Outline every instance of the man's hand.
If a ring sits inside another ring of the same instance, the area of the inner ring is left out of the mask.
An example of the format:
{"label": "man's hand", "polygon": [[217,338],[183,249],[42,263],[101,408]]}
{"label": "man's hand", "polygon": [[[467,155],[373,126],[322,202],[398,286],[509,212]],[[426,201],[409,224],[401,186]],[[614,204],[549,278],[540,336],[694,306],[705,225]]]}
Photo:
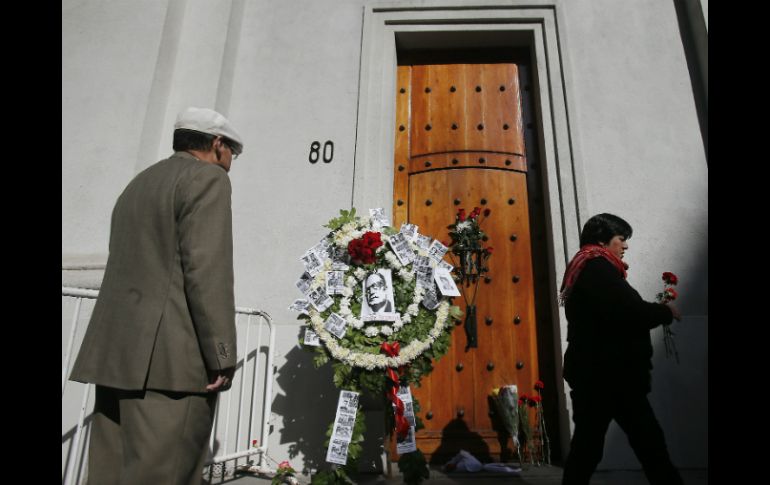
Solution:
{"label": "man's hand", "polygon": [[219,392],[228,390],[232,384],[232,380],[235,371],[235,367],[228,368],[214,371],[210,370],[208,372],[209,380],[210,384],[206,386],[206,392]]}

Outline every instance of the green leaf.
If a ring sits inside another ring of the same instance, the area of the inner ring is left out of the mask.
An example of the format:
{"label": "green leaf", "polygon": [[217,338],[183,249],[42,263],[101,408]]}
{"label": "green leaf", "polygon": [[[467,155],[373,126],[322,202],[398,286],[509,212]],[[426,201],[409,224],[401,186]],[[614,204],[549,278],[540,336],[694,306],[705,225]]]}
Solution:
{"label": "green leaf", "polygon": [[340,210],[340,217],[334,218],[329,221],[324,227],[327,227],[335,231],[342,227],[344,225],[349,222],[354,222],[356,219],[356,211],[354,207],[350,211]]}
{"label": "green leaf", "polygon": [[372,371],[362,370],[359,377],[360,383],[362,388],[373,395],[379,395],[383,393],[385,389],[386,381],[384,372],[378,369]]}
{"label": "green leaf", "polygon": [[461,320],[463,315],[463,313],[459,306],[454,305],[450,306],[450,307],[448,312],[451,317],[456,320]]}
{"label": "green leaf", "polygon": [[351,372],[351,367],[341,362],[335,362],[332,364],[334,373],[333,377],[333,381],[336,387],[341,389],[345,388],[350,376]]}
{"label": "green leaf", "polygon": [[329,362],[330,357],[324,346],[320,346],[315,348],[316,355],[314,356],[313,361],[315,368],[319,368]]}
{"label": "green leaf", "polygon": [[313,475],[311,482],[312,485],[346,485],[352,483],[342,468],[339,467],[334,469],[329,469],[320,471]]}
{"label": "green leaf", "polygon": [[425,479],[429,479],[429,472],[426,460],[419,448],[417,451],[401,455],[398,462],[398,466],[404,478],[404,482],[408,485],[418,485]]}

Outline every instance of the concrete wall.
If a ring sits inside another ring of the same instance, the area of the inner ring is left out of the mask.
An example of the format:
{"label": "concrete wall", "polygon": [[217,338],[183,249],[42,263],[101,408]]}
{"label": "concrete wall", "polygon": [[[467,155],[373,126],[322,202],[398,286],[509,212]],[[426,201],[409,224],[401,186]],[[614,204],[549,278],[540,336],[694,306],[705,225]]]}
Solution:
{"label": "concrete wall", "polygon": [[[326,233],[321,225],[353,201],[357,162],[369,139],[358,139],[361,79],[369,80],[361,69],[364,10],[377,6],[539,6],[555,10],[558,60],[564,71],[565,109],[552,115],[568,124],[570,151],[574,172],[578,218],[563,229],[574,242],[580,224],[595,213],[607,211],[623,216],[635,228],[628,255],[630,283],[650,300],[660,288],[660,272],[673,271],[680,276],[681,307],[686,319],[675,325],[682,364],[671,364],[657,345],[651,400],[665,431],[675,463],[686,468],[708,466],[707,387],[707,166],[687,67],[672,0],[459,1],[377,2],[358,0],[235,1],[215,0],[126,1],[65,0],[62,5],[62,249],[63,283],[98,287],[100,266],[106,261],[110,211],[119,192],[138,171],[171,153],[171,132],[175,114],[187,105],[211,106],[226,114],[244,137],[245,151],[232,168],[236,304],[266,310],[278,325],[275,415],[270,454],[279,461],[291,457],[295,466],[315,467],[322,463],[321,442],[337,402],[328,371],[313,371],[308,356],[295,346],[299,328],[287,306],[298,294],[293,284],[303,269],[298,257]],[[613,426],[607,440],[604,468],[639,467],[621,432]],[[334,160],[328,164],[307,162],[312,141],[334,142]],[[392,162],[384,147],[381,162],[387,168]],[[556,253],[557,267],[563,267],[565,255]],[[661,334],[653,333],[654,342],[661,344]],[[701,2],[707,26],[707,5]]]}

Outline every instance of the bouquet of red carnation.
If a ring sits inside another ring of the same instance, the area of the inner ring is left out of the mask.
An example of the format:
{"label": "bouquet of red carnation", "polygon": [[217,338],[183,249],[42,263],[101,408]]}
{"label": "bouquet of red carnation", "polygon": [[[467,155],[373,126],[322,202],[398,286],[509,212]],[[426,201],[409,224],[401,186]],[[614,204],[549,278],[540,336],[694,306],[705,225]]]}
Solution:
{"label": "bouquet of red carnation", "polygon": [[361,238],[352,240],[348,245],[348,252],[354,264],[372,264],[376,262],[376,249],[383,245],[380,233],[369,231],[364,234]]}
{"label": "bouquet of red carnation", "polygon": [[548,437],[544,417],[544,412],[542,404],[542,393],[544,388],[544,384],[542,380],[536,380],[534,387],[538,394],[532,398],[530,398],[536,402],[537,415],[536,420],[540,437],[540,444],[539,457],[544,464],[550,465],[550,441]]}
{"label": "bouquet of red carnation", "polygon": [[530,464],[534,464],[533,458],[532,441],[532,437],[533,431],[529,420],[528,405],[534,405],[534,401],[531,401],[529,396],[525,394],[520,394],[518,401],[518,405],[519,427],[521,448],[519,454],[520,462],[523,466],[526,456],[528,455]]}
{"label": "bouquet of red carnation", "polygon": [[[659,303],[666,303],[675,300],[678,296],[678,292],[672,287],[678,283],[678,278],[673,272],[665,272],[661,275],[664,282],[664,287],[663,291],[657,294],[656,298]],[[667,357],[674,356],[678,364],[679,362],[678,353],[676,349],[673,332],[670,324],[663,326],[664,341]]]}

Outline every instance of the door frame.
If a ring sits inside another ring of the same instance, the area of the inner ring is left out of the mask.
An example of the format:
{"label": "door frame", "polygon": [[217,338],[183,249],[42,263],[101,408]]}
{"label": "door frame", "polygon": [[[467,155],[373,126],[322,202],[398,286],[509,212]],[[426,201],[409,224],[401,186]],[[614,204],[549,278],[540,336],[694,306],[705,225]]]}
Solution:
{"label": "door frame", "polygon": [[[458,8],[459,4],[445,0],[426,0],[418,7],[405,2],[369,2],[364,6],[356,142],[354,161],[352,204],[362,210],[382,206],[387,212],[393,207],[393,160],[395,149],[395,105],[397,54],[399,48],[430,48],[529,47],[532,65],[534,118],[543,183],[547,254],[551,285],[551,307],[554,355],[561,356],[566,348],[567,323],[564,311],[557,303],[558,284],[570,257],[579,249],[579,232],[584,218],[579,209],[587,207],[585,190],[575,130],[568,115],[575,111],[566,87],[571,79],[560,43],[565,34],[558,29],[564,14],[556,0],[512,1],[508,7],[499,3]],[[572,426],[569,416],[571,403],[561,379],[557,379],[559,419],[559,439],[562,450],[568,450]],[[556,362],[557,375],[561,376],[561,362]]]}

